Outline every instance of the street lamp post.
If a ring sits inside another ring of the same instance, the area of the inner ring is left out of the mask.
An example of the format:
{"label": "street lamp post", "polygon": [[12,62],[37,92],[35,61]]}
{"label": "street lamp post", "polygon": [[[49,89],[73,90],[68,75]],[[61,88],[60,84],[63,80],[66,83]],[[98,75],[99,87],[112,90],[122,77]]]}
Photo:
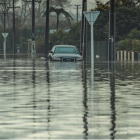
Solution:
{"label": "street lamp post", "polygon": [[80,47],[80,51],[84,52],[83,53],[83,57],[85,61],[86,59],[86,44],[87,46],[86,39],[86,29],[87,23],[83,13],[83,11],[87,11],[87,0],[83,0],[82,3],[82,16],[81,29],[81,34]]}
{"label": "street lamp post", "polygon": [[114,25],[114,0],[110,0],[110,22],[109,26],[110,24],[109,29],[109,61],[114,61],[115,59],[115,33],[114,28],[115,30]]}
{"label": "street lamp post", "polygon": [[48,53],[49,49],[48,51],[49,47],[49,41],[48,43],[49,39],[49,0],[47,0],[46,5],[46,22],[45,35],[45,49],[44,47],[45,54],[45,56],[46,58]]}
{"label": "street lamp post", "polygon": [[14,45],[13,50],[15,56],[15,52],[16,48],[15,49],[16,45],[15,47],[16,44],[15,41],[16,43],[16,38],[15,25],[15,4],[14,6],[15,0],[13,0],[13,35],[14,33],[13,38],[13,47]]}

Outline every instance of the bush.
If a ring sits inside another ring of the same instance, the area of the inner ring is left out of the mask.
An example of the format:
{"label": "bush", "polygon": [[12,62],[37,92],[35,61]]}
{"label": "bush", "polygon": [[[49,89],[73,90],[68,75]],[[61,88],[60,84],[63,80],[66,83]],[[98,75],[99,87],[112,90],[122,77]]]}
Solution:
{"label": "bush", "polygon": [[52,34],[50,34],[50,41],[51,41],[53,46],[56,45],[60,45],[64,44],[64,37],[67,36],[67,33],[60,29]]}
{"label": "bush", "polygon": [[128,32],[127,38],[132,39],[140,39],[140,31],[135,28],[136,29],[132,29],[130,32],[129,34]]}
{"label": "bush", "polygon": [[132,51],[136,51],[140,52],[140,40],[136,39],[126,39],[124,40],[123,40],[118,43],[118,47],[117,50],[125,50]]}
{"label": "bush", "polygon": [[124,39],[126,40],[122,40],[118,42],[117,46],[118,46],[117,50],[131,50],[131,40],[129,39]]}
{"label": "bush", "polygon": [[140,40],[134,39],[132,41],[132,51],[136,51],[140,52]]}

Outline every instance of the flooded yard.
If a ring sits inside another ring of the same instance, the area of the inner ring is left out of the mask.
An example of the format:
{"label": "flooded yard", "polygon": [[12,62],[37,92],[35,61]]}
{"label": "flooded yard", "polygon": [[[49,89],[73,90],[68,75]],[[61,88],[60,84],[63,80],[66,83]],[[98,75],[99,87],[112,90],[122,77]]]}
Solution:
{"label": "flooded yard", "polygon": [[115,65],[114,71],[110,71],[108,67],[108,62],[95,62],[95,69],[94,86],[91,82],[91,77],[90,64],[85,64],[82,62],[48,62],[39,58],[34,60],[28,59],[18,58],[15,60],[8,58],[6,62],[2,59],[0,59],[0,107],[0,139],[140,139],[140,125],[139,121],[140,111],[139,113],[140,105],[140,62],[116,62]]}

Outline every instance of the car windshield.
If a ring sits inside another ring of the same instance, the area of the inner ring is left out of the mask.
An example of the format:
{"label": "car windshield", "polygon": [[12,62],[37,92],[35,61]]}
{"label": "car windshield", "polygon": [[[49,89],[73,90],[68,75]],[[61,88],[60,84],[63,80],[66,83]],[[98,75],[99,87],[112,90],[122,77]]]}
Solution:
{"label": "car windshield", "polygon": [[55,49],[55,53],[64,53],[77,54],[79,53],[78,49],[75,47],[56,47]]}

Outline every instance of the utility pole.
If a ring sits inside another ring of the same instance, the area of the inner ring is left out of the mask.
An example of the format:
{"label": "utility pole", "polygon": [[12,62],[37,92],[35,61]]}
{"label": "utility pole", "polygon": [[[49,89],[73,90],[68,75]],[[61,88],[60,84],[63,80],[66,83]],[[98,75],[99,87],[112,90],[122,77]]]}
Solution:
{"label": "utility pole", "polygon": [[49,50],[49,41],[48,43],[49,39],[49,0],[47,0],[46,5],[46,21],[45,34],[45,49],[44,47],[45,51],[45,56],[46,58]]}
{"label": "utility pole", "polygon": [[77,16],[76,20],[78,23],[78,10],[82,7],[78,7],[82,5],[73,5],[76,6]]}
{"label": "utility pole", "polygon": [[14,57],[15,59],[16,46],[16,34],[15,21],[15,8],[21,8],[18,6],[19,7],[15,7],[15,0],[13,0],[13,4],[12,7],[8,7],[8,8],[12,8],[13,10],[13,51]]}
{"label": "utility pole", "polygon": [[110,0],[110,17],[109,32],[109,61],[114,61],[115,59],[115,34],[114,21],[115,21],[114,18],[114,0]]}
{"label": "utility pole", "polygon": [[4,31],[5,34],[5,26],[6,14],[6,2],[4,0],[4,3],[0,3],[2,6],[3,4],[4,10],[4,14],[3,12],[4,16],[4,25],[3,23]]}
{"label": "utility pole", "polygon": [[41,3],[41,0],[37,1],[33,0],[29,1],[24,1],[27,2],[31,2],[32,4],[32,31],[31,36],[32,40],[31,47],[31,53],[34,54],[36,53],[35,46],[35,2],[37,2]]}
{"label": "utility pole", "polygon": [[4,16],[4,26],[3,24],[4,28],[4,33],[2,33],[3,37],[4,37],[3,48],[3,53],[5,61],[6,61],[6,38],[8,35],[8,33],[5,33],[5,26],[6,12],[6,2],[4,0],[4,3],[0,3],[1,4],[3,5],[4,9],[4,14],[3,12]]}
{"label": "utility pole", "polygon": [[86,51],[87,41],[86,32],[86,28],[87,24],[86,19],[83,13],[83,11],[87,11],[87,0],[83,0],[82,3],[82,17],[81,30],[81,38],[80,47],[80,51],[84,52],[83,53],[83,59],[86,60]]}

